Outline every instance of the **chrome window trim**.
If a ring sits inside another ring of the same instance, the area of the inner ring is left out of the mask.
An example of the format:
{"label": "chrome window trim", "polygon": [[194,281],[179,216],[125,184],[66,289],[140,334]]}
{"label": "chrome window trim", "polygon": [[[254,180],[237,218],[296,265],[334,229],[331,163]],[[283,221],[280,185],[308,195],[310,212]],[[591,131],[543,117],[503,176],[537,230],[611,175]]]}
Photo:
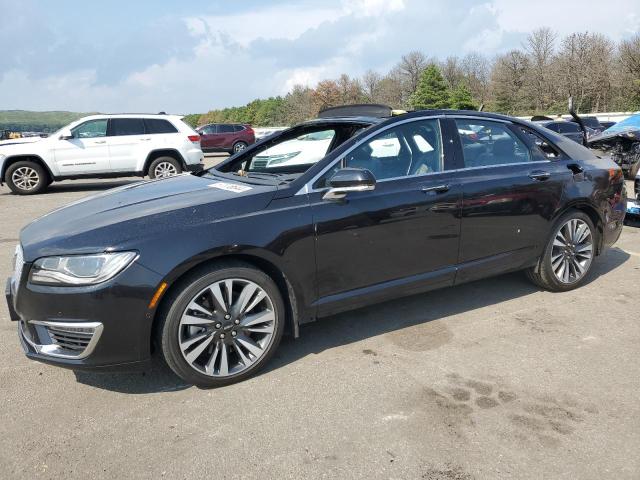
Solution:
{"label": "chrome window trim", "polygon": [[[346,155],[366,142],[373,137],[378,135],[390,129],[402,124],[425,120],[438,120],[446,118],[444,115],[428,115],[430,116],[415,117],[396,122],[374,131],[365,136],[358,142],[353,145],[341,155],[318,173],[302,187],[297,191],[295,195],[300,195],[326,191],[328,187],[320,189],[313,189],[312,185],[338,162],[342,161]],[[385,179],[375,182],[380,183],[385,181],[394,180],[401,178],[417,178],[423,176],[444,172],[432,172],[430,173],[415,176],[404,176]],[[442,128],[440,128],[441,143],[442,145]],[[442,154],[443,156],[444,147]]]}

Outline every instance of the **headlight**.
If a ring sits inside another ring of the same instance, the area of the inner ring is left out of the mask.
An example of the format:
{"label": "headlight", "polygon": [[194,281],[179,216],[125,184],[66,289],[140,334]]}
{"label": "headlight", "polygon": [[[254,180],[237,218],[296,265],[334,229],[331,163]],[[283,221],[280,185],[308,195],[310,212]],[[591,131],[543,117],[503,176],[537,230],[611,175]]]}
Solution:
{"label": "headlight", "polygon": [[60,256],[44,257],[35,261],[31,269],[29,279],[31,283],[45,285],[76,286],[97,284],[109,280],[130,265],[137,256],[136,252],[117,252],[91,255],[73,256]]}
{"label": "headlight", "polygon": [[268,156],[268,164],[267,166],[275,165],[283,163],[292,158],[300,154],[300,150],[295,152],[291,152],[289,153],[276,155]]}

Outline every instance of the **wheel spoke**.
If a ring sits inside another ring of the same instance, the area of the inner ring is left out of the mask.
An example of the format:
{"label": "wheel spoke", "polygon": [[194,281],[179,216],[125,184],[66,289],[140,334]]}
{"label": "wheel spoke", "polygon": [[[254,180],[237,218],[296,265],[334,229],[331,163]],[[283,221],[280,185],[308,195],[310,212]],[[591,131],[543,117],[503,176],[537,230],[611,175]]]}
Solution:
{"label": "wheel spoke", "polygon": [[213,341],[213,337],[210,333],[207,338],[187,354],[186,359],[189,363],[193,363],[200,355],[209,345]]}
{"label": "wheel spoke", "polygon": [[244,366],[247,367],[254,363],[254,360],[249,357],[251,356],[246,355],[240,345],[238,341],[234,341],[233,345],[235,350],[240,358]]}
{"label": "wheel spoke", "polygon": [[219,374],[223,376],[225,376],[229,374],[229,362],[228,355],[227,346],[224,342],[220,344],[221,348],[221,357],[220,361]]}
{"label": "wheel spoke", "polygon": [[220,352],[220,344],[216,343],[215,347],[206,365],[205,366],[205,372],[209,375],[213,375],[214,373],[215,363],[218,356]]}
{"label": "wheel spoke", "polygon": [[242,336],[236,337],[236,341],[242,346],[244,347],[250,352],[257,357],[261,356],[264,350],[255,342],[247,336]]}
{"label": "wheel spoke", "polygon": [[269,322],[273,322],[275,319],[275,314],[271,311],[266,311],[258,313],[252,315],[248,315],[241,321],[240,326],[244,328],[259,324]]}
{"label": "wheel spoke", "polygon": [[252,326],[243,328],[244,332],[263,333],[267,333],[272,334],[274,331],[274,325],[270,323],[265,325],[259,326]]}
{"label": "wheel spoke", "polygon": [[210,332],[205,332],[196,335],[181,343],[180,345],[183,350],[183,351],[187,349],[194,344],[204,339],[209,336],[210,336]]}
{"label": "wheel spoke", "polygon": [[239,315],[245,312],[245,308],[251,299],[258,288],[256,284],[247,284],[241,292],[237,303],[234,307],[235,312],[234,313],[235,315]]}
{"label": "wheel spoke", "polygon": [[220,309],[222,312],[227,313],[228,309],[226,305],[220,289],[220,285],[217,283],[208,288],[210,291],[216,304],[216,309]]}
{"label": "wheel spoke", "polygon": [[211,319],[206,318],[198,317],[191,315],[185,314],[183,317],[181,324],[186,325],[202,325],[213,324],[215,321]]}
{"label": "wheel spoke", "polygon": [[213,312],[212,312],[198,304],[194,301],[193,301],[191,302],[190,302],[187,308],[187,310],[193,310],[210,317],[213,316]]}
{"label": "wheel spoke", "polygon": [[266,297],[266,293],[264,291],[260,290],[255,296],[253,300],[246,308],[242,313],[246,313],[251,311]]}

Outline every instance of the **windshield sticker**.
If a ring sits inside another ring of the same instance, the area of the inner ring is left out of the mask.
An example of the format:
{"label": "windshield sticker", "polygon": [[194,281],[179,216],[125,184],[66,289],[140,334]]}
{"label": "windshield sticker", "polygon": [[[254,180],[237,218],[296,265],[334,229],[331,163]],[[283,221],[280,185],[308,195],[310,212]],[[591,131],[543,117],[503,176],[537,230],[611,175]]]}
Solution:
{"label": "windshield sticker", "polygon": [[211,188],[216,188],[237,193],[241,193],[252,189],[253,188],[248,186],[242,185],[223,182],[216,182],[207,186]]}

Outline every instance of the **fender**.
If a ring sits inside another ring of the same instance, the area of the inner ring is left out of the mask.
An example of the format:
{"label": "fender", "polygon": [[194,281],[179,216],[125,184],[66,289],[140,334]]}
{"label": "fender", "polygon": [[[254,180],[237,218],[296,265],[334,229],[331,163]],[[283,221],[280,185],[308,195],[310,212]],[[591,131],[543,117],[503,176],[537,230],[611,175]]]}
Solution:
{"label": "fender", "polygon": [[178,150],[171,148],[159,148],[150,151],[147,155],[143,162],[138,162],[136,170],[145,174],[146,174],[150,165],[152,161],[161,156],[167,155],[168,156],[172,156],[179,160],[184,170],[186,170],[187,166],[183,156]]}
{"label": "fender", "polygon": [[8,156],[1,160],[0,161],[0,185],[4,185],[4,179],[6,172],[10,165],[16,161],[25,160],[34,160],[42,166],[43,166],[52,180],[56,178],[49,165],[43,160],[41,156],[33,154],[17,154],[19,155]]}

